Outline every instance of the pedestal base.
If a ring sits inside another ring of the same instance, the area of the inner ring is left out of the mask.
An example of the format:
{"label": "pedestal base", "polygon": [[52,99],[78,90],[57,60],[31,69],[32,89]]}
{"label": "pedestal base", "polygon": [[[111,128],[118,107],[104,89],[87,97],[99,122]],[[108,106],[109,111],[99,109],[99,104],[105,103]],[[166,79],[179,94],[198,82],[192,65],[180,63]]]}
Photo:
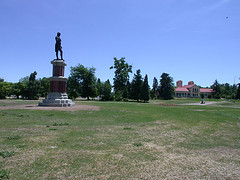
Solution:
{"label": "pedestal base", "polygon": [[43,100],[42,103],[39,103],[39,106],[43,106],[60,107],[67,107],[75,105],[75,103],[73,103],[71,99],[68,99],[68,97],[66,93],[54,92],[50,92],[48,96],[48,98]]}

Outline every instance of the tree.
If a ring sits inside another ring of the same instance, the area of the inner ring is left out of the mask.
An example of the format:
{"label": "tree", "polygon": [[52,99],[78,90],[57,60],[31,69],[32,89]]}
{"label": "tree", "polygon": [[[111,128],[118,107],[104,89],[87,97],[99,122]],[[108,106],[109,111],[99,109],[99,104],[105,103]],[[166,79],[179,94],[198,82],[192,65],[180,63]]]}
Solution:
{"label": "tree", "polygon": [[157,91],[158,93],[158,81],[156,77],[154,77],[153,82],[151,93],[151,99],[153,99],[157,97],[158,96]]}
{"label": "tree", "polygon": [[240,84],[239,82],[238,87],[236,93],[236,97],[234,98],[239,99],[240,99]]}
{"label": "tree", "polygon": [[161,98],[165,100],[167,100],[172,99],[174,94],[173,79],[174,78],[170,77],[168,73],[162,73],[160,81],[159,91],[160,97]]}
{"label": "tree", "polygon": [[111,85],[109,80],[108,80],[103,83],[102,96],[102,100],[107,101],[112,100],[111,89],[112,91],[112,85]]}
{"label": "tree", "polygon": [[0,84],[0,99],[4,99],[7,97],[5,96],[10,96],[12,93],[12,87],[13,87],[12,83],[8,82],[1,81]]}
{"label": "tree", "polygon": [[[29,76],[27,76],[22,78],[21,78],[17,84],[16,83],[16,88],[20,89],[18,90],[20,91],[18,95],[21,96],[22,99],[27,99],[28,94],[28,90],[27,88],[29,81]],[[16,95],[17,97],[17,94],[15,94]]]}
{"label": "tree", "polygon": [[96,84],[97,91],[97,95],[101,97],[103,94],[103,84],[100,79],[99,77]]}
{"label": "tree", "polygon": [[217,78],[214,83],[211,87],[213,90],[213,97],[219,99],[221,95],[221,92],[220,85],[217,80]]}
{"label": "tree", "polygon": [[75,79],[71,76],[69,76],[67,80],[67,93],[69,98],[75,100],[78,96],[79,98],[79,94],[78,92],[80,91],[80,87],[76,79]]}
{"label": "tree", "polygon": [[129,73],[132,73],[132,66],[127,64],[124,57],[122,57],[119,61],[115,56],[114,58],[114,65],[109,68],[111,69],[115,69],[115,75],[113,79],[114,81],[114,92],[116,97],[117,95],[117,98],[122,98],[123,93],[126,89],[127,83],[129,80]]}
{"label": "tree", "polygon": [[[96,69],[92,67],[93,68],[87,68],[80,64],[78,66],[72,67],[71,68],[70,76],[69,79],[73,84],[73,85],[69,87],[68,92],[77,92],[80,96],[85,97],[87,97],[88,101],[89,100],[91,96],[92,98],[97,96],[96,79],[95,75],[95,71]],[[69,83],[68,84],[69,86]]]}
{"label": "tree", "polygon": [[140,73],[141,73],[140,69],[138,69],[134,75],[132,82],[132,87],[131,98],[133,98],[135,100],[139,101],[140,97],[141,88],[143,81],[142,82],[142,77]]}
{"label": "tree", "polygon": [[20,79],[18,84],[17,82],[14,87],[15,89],[15,94],[17,97],[21,95],[23,99],[36,100],[38,99],[40,94],[39,95],[40,89],[40,83],[36,78],[37,73],[35,70],[34,72],[29,75],[31,76],[27,76],[25,77]]}
{"label": "tree", "polygon": [[146,75],[143,82],[142,87],[141,85],[140,99],[144,101],[144,103],[148,101],[149,101],[149,89],[148,80],[148,76]]}
{"label": "tree", "polygon": [[27,84],[27,90],[26,88],[27,92],[26,95],[27,99],[32,100],[37,100],[39,97],[39,89],[40,85],[39,81],[36,80],[36,77],[37,73],[35,70],[34,72],[30,74],[29,80]]}
{"label": "tree", "polygon": [[111,91],[112,89],[112,85],[111,85],[109,80],[108,80],[104,82],[100,82],[102,81],[98,78],[96,87],[97,87],[98,96],[102,99],[100,100],[107,101],[112,99],[112,96]]}
{"label": "tree", "polygon": [[131,93],[132,95],[132,83],[129,82],[131,81],[127,81],[127,87],[126,85],[127,90],[126,88],[127,96],[128,99],[133,99]]}
{"label": "tree", "polygon": [[50,82],[49,78],[44,77],[41,79],[39,79],[40,87],[39,92],[41,97],[43,97],[47,98],[47,96],[50,91]]}
{"label": "tree", "polygon": [[13,91],[12,93],[14,96],[15,94],[18,100],[21,94],[22,89],[21,88],[21,82],[17,82],[19,83],[14,83],[13,86]]}

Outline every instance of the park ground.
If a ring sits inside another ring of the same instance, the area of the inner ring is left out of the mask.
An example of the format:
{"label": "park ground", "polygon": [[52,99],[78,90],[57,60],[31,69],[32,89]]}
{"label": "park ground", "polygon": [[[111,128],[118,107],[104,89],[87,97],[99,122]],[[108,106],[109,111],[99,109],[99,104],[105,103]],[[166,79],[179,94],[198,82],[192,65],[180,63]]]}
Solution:
{"label": "park ground", "polygon": [[179,100],[164,101],[156,100],[149,103],[123,102],[79,101],[75,101],[76,106],[69,108],[40,108],[36,106],[39,101],[5,100],[0,100],[0,179],[120,179],[240,179],[240,101],[233,102],[229,101],[207,101],[205,105],[200,105],[200,99],[177,99]]}

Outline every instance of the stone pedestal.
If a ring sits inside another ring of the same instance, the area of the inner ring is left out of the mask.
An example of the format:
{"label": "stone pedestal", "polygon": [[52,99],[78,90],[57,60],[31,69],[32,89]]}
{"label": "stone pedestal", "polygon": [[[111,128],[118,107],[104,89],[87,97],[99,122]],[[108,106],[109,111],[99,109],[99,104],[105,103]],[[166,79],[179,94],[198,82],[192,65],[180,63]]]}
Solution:
{"label": "stone pedestal", "polygon": [[39,106],[47,106],[62,107],[66,107],[75,105],[70,98],[69,100],[66,91],[66,86],[67,78],[64,77],[64,71],[66,64],[64,61],[65,60],[56,60],[56,59],[50,62],[53,64],[53,75],[54,76],[50,77],[50,92],[48,95],[47,99],[45,99],[41,102],[43,103],[39,103]]}

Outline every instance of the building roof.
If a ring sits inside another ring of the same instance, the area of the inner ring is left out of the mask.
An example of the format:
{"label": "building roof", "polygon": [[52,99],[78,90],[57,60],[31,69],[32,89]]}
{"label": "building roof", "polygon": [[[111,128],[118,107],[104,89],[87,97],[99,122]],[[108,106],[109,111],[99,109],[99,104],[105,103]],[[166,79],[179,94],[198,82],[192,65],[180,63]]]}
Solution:
{"label": "building roof", "polygon": [[176,91],[181,92],[189,92],[189,90],[187,88],[183,87],[179,87],[175,89],[175,93]]}
{"label": "building roof", "polygon": [[194,84],[190,85],[185,85],[181,87],[177,87],[175,90],[175,91],[182,92],[189,92],[189,89],[194,86],[196,85]]}
{"label": "building roof", "polygon": [[213,89],[207,88],[200,88],[200,93],[212,93],[213,91]]}

